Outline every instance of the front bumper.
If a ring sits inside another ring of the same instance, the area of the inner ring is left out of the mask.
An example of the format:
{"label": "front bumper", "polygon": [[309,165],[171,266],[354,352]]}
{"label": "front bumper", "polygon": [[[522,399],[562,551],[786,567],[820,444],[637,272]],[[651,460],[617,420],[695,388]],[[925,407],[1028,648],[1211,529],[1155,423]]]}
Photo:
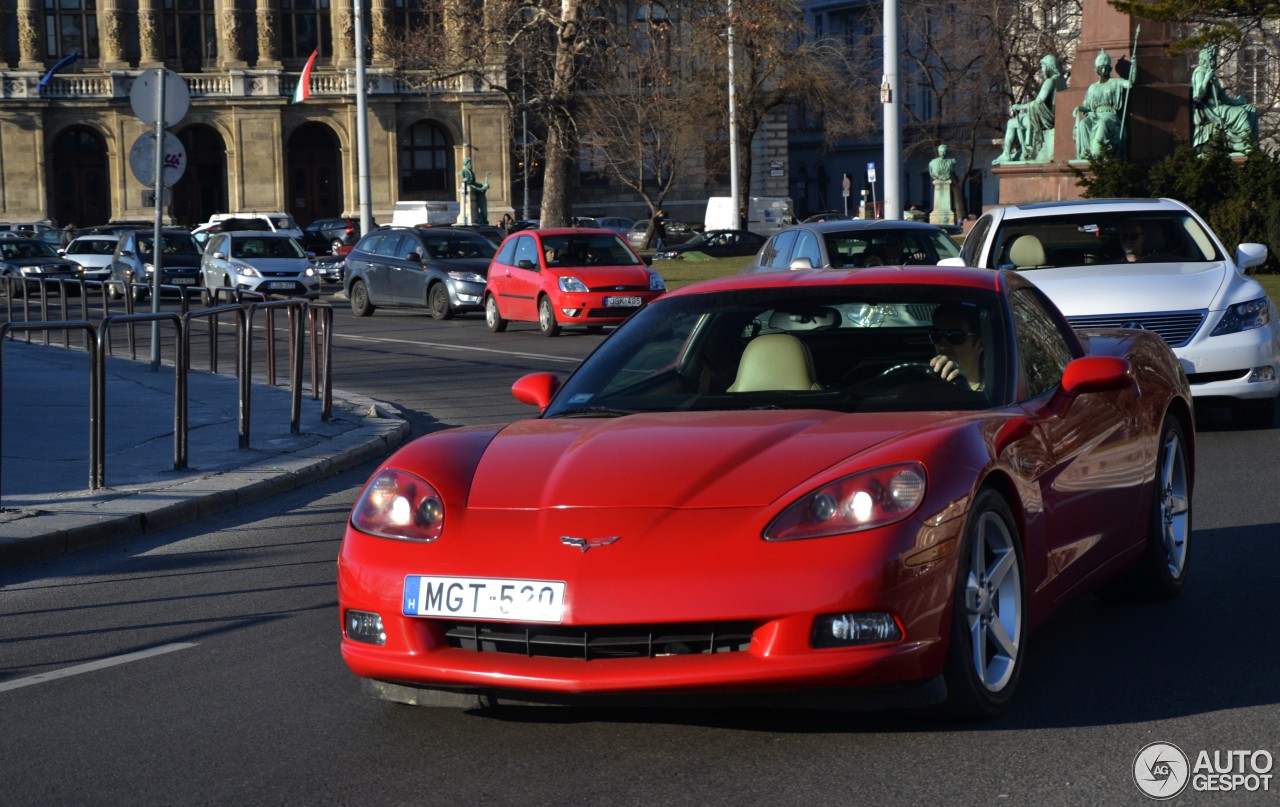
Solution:
{"label": "front bumper", "polygon": [[[607,325],[620,323],[633,313],[660,296],[663,292],[647,290],[641,291],[633,290],[613,291],[567,292],[559,291],[551,296],[557,321],[563,325]],[[619,306],[610,304],[610,299],[620,297],[634,297],[640,300],[640,306]]]}
{"label": "front bumper", "polygon": [[1184,347],[1175,348],[1174,352],[1188,376],[1193,397],[1201,398],[1220,397],[1253,400],[1273,398],[1280,394],[1280,349],[1273,323],[1264,327],[1220,336],[1199,335]]}

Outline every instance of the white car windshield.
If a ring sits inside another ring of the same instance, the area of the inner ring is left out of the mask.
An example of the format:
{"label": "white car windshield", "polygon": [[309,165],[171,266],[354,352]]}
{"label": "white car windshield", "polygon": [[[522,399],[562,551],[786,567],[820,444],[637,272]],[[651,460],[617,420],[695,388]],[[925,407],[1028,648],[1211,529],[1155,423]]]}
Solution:
{"label": "white car windshield", "polygon": [[986,265],[990,268],[1008,268],[1022,270],[1101,264],[1206,262],[1224,259],[1214,241],[1194,217],[1178,211],[1118,211],[1104,213],[1061,215],[1006,220],[1001,224]]}

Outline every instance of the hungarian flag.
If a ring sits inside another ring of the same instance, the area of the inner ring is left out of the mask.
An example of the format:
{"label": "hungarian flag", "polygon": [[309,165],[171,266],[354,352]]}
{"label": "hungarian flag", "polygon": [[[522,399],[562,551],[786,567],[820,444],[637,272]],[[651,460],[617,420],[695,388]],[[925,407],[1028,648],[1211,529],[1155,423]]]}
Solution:
{"label": "hungarian flag", "polygon": [[295,104],[300,103],[311,97],[310,84],[311,74],[318,52],[318,48],[310,56],[303,70],[300,78],[295,90],[291,103]]}

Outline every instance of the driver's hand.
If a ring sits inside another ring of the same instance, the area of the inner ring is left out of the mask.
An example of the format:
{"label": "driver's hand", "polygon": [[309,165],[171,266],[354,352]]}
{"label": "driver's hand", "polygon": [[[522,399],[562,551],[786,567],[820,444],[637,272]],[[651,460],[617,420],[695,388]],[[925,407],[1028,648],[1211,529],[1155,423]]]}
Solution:
{"label": "driver's hand", "polygon": [[929,365],[932,370],[939,375],[940,378],[951,383],[961,383],[963,379],[963,374],[960,367],[954,360],[943,355],[937,355],[930,360]]}

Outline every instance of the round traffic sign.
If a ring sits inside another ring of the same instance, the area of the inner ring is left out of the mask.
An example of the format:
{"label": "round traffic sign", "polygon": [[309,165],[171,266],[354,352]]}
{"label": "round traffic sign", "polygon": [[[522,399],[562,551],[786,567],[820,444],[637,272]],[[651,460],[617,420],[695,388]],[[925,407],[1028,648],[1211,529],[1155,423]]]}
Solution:
{"label": "round traffic sign", "polygon": [[173,126],[185,116],[190,106],[189,89],[184,79],[175,72],[162,68],[143,71],[134,81],[130,91],[130,102],[134,114],[145,123],[152,125],[156,124],[158,115],[160,85],[163,80],[164,100],[164,127]]}
{"label": "round traffic sign", "polygon": [[[155,174],[155,133],[148,132],[139,136],[130,150],[129,163],[134,176],[145,186],[154,188]],[[166,131],[164,139],[162,182],[165,187],[171,187],[184,175],[187,158],[185,148],[177,137]]]}

